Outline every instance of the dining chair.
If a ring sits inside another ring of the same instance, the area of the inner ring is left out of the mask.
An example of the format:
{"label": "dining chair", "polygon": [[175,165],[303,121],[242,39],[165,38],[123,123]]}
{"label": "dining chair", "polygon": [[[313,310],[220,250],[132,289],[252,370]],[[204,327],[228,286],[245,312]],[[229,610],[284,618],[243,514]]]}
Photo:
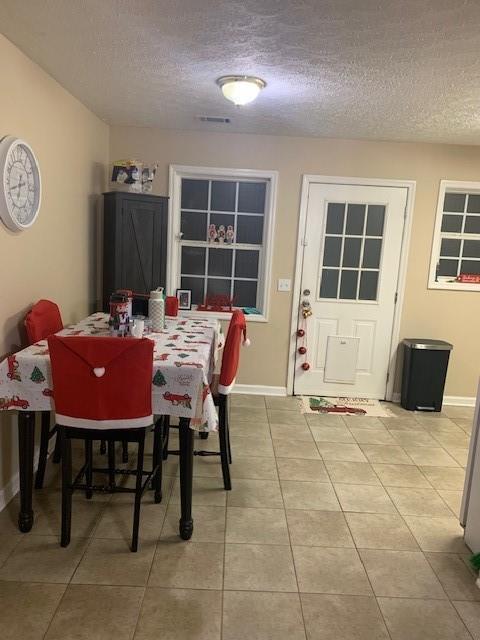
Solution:
{"label": "dining chair", "polygon": [[[63,329],[63,324],[59,308],[53,301],[42,299],[36,303],[26,315],[24,321],[25,328],[29,345],[45,339]],[[39,457],[38,466],[35,481],[35,488],[40,490],[43,486],[48,454],[48,448],[50,439],[57,433],[57,426],[51,427],[51,417],[49,411],[41,411],[41,431]],[[53,457],[53,461],[57,464],[60,460],[60,441],[57,435]]]}
{"label": "dining chair", "polygon": [[[62,452],[62,502],[61,547],[67,547],[70,541],[71,527],[72,493],[76,490],[85,491],[87,499],[92,498],[93,491],[135,493],[131,551],[137,551],[138,545],[141,499],[151,480],[153,485],[155,502],[161,502],[162,439],[160,426],[155,426],[152,470],[144,472],[144,457],[146,430],[153,425],[151,385],[152,381],[154,343],[147,339],[79,336],[73,337],[51,336],[48,340],[51,361],[56,422],[60,433]],[[109,457],[107,469],[93,467],[92,442],[103,438],[109,443],[122,440],[138,443],[137,469],[115,469],[115,460]],[[85,440],[85,463],[72,482],[72,438]],[[135,488],[117,485],[115,479],[116,474],[136,476]],[[94,485],[94,474],[105,474],[109,480],[107,485]]]}
{"label": "dining chair", "polygon": [[[194,450],[194,456],[220,456],[224,486],[224,490],[231,490],[231,482],[229,466],[232,461],[231,447],[229,429],[229,406],[228,399],[233,389],[239,365],[241,343],[248,347],[250,342],[246,334],[246,325],[245,316],[242,310],[234,310],[229,325],[223,353],[220,374],[214,376],[210,388],[215,405],[218,406],[219,424],[219,451]],[[165,415],[162,419],[163,427],[163,442],[164,460],[170,454],[179,455],[177,450],[168,450],[168,444],[170,424],[169,417]]]}

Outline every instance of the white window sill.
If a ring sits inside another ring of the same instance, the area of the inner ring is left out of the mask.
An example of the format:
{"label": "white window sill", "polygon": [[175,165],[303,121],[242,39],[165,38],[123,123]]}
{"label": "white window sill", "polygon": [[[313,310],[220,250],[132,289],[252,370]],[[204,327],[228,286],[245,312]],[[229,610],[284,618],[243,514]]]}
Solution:
{"label": "white window sill", "polygon": [[[231,312],[213,312],[209,311],[185,310],[179,310],[179,315],[186,317],[197,318],[210,318],[214,318],[220,320],[224,320],[229,321],[231,317]],[[262,315],[258,315],[254,314],[250,315],[244,314],[247,322],[267,323],[268,319]]]}
{"label": "white window sill", "polygon": [[469,283],[447,282],[430,282],[428,286],[429,289],[443,290],[462,291],[480,291],[480,284]]}

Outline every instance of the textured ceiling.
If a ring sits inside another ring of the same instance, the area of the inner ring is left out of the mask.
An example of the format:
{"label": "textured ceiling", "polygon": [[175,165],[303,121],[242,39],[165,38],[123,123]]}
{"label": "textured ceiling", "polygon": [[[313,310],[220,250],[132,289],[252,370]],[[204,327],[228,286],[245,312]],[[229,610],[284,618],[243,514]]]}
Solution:
{"label": "textured ceiling", "polygon": [[[0,29],[7,37],[103,119],[112,124],[289,135],[346,137],[480,144],[480,0],[81,0],[0,0]],[[255,103],[239,109],[225,101],[214,81],[218,76],[237,73],[261,76],[269,84]],[[214,125],[197,121],[199,115],[228,116],[233,120],[230,125]]]}

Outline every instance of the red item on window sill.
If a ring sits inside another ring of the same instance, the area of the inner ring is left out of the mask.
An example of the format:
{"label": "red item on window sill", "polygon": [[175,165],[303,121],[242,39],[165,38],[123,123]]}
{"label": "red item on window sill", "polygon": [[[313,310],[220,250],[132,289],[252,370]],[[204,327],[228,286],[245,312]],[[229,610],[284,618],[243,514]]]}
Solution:
{"label": "red item on window sill", "polygon": [[480,284],[480,274],[463,274],[463,273],[458,276],[457,277],[457,282],[462,283],[469,283]]}
{"label": "red item on window sill", "polygon": [[176,317],[178,314],[178,310],[179,304],[177,296],[167,296],[165,302],[165,315],[172,317]]}
{"label": "red item on window sill", "polygon": [[227,295],[222,295],[212,295],[205,298],[204,304],[198,305],[197,310],[200,311],[225,312],[232,312],[233,309],[234,299]]}

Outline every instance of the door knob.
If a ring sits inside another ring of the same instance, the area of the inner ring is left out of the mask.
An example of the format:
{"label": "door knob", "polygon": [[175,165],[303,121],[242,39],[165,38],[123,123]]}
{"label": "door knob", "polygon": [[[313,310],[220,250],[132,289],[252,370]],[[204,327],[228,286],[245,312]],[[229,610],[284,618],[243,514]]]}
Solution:
{"label": "door knob", "polygon": [[312,293],[311,292],[309,289],[304,289],[303,291],[303,295],[308,296]]}

